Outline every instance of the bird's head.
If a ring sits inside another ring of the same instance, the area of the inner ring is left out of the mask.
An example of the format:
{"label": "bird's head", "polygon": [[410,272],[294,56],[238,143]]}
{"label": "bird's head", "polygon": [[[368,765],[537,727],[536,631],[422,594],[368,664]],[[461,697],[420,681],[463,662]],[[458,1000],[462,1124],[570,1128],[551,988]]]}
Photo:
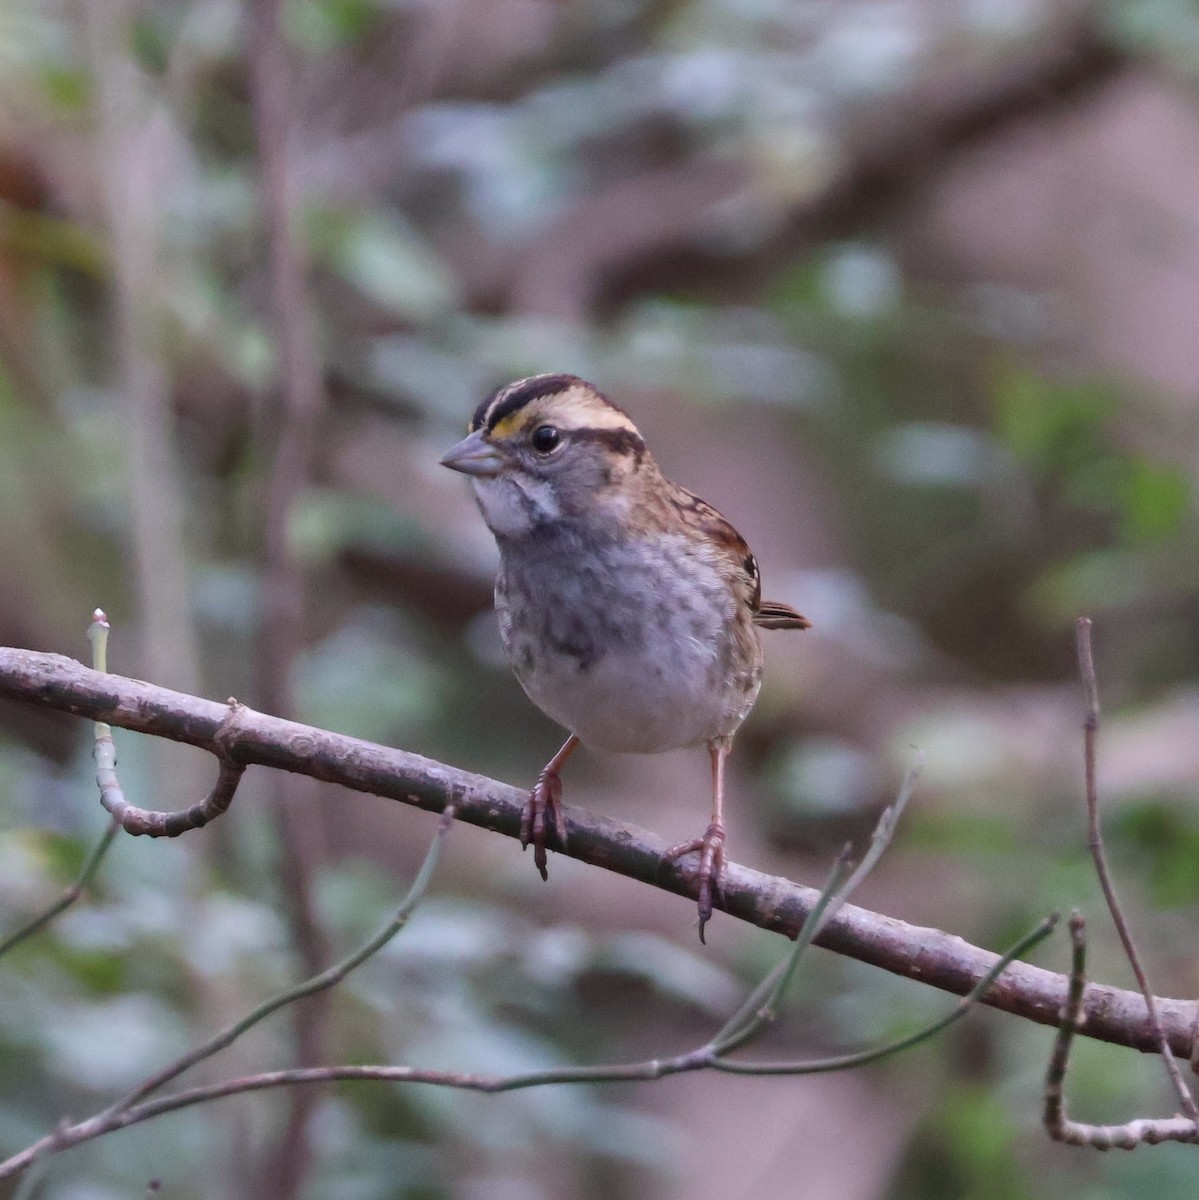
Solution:
{"label": "bird's head", "polygon": [[640,434],[627,414],[586,381],[570,374],[544,374],[516,381],[495,391],[480,404],[470,423],[468,436],[441,457],[441,464],[470,476],[486,522],[498,538],[521,538],[559,522],[584,520],[612,506],[628,505],[630,478],[652,463]]}

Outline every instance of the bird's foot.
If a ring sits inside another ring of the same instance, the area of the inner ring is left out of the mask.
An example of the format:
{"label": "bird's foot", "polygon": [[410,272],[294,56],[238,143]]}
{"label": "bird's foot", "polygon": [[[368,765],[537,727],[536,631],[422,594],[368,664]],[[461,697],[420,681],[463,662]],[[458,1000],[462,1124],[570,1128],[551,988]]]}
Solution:
{"label": "bird's foot", "polygon": [[534,862],[543,880],[548,880],[546,844],[546,833],[548,825],[551,821],[557,835],[558,849],[565,849],[567,840],[565,817],[561,802],[562,786],[558,773],[548,768],[541,772],[525,803],[522,813],[520,831],[521,847],[526,849],[532,843],[534,850]]}
{"label": "bird's foot", "polygon": [[693,839],[673,847],[667,851],[665,857],[671,860],[677,859],[693,851],[700,851],[700,858],[697,873],[698,892],[697,901],[699,921],[698,931],[701,943],[705,942],[705,926],[713,912],[713,895],[719,891],[724,862],[725,830],[720,822],[712,822],[702,837]]}

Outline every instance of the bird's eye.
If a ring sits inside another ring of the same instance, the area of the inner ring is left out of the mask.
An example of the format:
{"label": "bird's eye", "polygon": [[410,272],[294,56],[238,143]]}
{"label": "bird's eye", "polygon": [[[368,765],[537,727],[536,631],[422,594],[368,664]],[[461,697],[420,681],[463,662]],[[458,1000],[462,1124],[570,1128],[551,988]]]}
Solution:
{"label": "bird's eye", "polygon": [[531,445],[538,454],[549,454],[560,444],[561,438],[560,432],[555,426],[546,424],[536,428],[531,435]]}

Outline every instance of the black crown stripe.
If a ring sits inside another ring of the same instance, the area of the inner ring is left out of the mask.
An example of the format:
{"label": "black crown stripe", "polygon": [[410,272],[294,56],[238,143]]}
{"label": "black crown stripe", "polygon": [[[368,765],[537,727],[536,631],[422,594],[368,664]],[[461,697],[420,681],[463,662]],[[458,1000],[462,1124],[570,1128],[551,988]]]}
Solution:
{"label": "black crown stripe", "polygon": [[470,429],[474,431],[485,425],[491,431],[500,421],[535,400],[557,393],[583,382],[577,376],[563,373],[555,373],[536,376],[493,392],[479,406],[472,419]]}

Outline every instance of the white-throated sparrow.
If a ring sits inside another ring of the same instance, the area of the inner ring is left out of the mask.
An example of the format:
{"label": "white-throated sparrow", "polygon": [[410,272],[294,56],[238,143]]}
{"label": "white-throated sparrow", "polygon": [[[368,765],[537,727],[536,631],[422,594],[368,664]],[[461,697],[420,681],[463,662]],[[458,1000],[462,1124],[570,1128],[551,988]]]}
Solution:
{"label": "white-throated sparrow", "polygon": [[704,743],[710,752],[713,783],[712,819],[703,836],[671,849],[672,858],[700,850],[697,884],[701,941],[723,865],[724,829],[722,815],[724,763],[737,730],[758,697],[763,659],[756,628],[808,628],[809,622],[788,605],[761,600],[758,566],[744,539],[714,508],[663,475],[629,416],[590,384],[571,374],[545,374],[514,382],[487,397],[473,415],[468,436],[444,455],[441,464],[471,476],[476,500],[501,552],[495,599],[503,644],[514,672],[527,694],[541,710],[571,731],[569,738],[541,772],[522,814],[521,845],[534,844],[536,866],[546,879],[547,816],[565,844],[559,770],[580,741],[606,751],[653,753]]}

